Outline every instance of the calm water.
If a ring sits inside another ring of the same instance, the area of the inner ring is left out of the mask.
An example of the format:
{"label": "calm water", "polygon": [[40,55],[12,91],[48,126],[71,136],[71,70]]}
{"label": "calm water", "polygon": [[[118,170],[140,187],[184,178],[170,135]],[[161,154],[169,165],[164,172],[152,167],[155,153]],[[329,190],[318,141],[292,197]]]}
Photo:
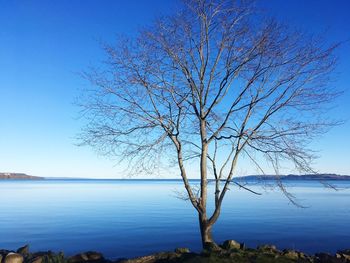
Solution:
{"label": "calm water", "polygon": [[[14,249],[29,242],[33,251],[44,250],[63,251],[68,255],[83,251],[92,250],[102,251],[107,258],[129,257],[147,254],[161,250],[172,250],[176,247],[188,247],[194,250],[200,250],[200,239],[196,214],[190,204],[175,197],[178,190],[182,190],[182,183],[177,181],[135,181],[83,180],[72,181],[58,180],[48,180],[44,181],[0,181],[0,248]],[[233,186],[224,201],[221,217],[214,229],[215,240],[219,242],[229,239],[235,239],[253,247],[259,244],[268,243],[276,244],[281,248],[294,248],[313,253],[319,251],[334,252],[339,249],[350,248],[350,190],[336,191],[327,189],[316,182],[288,182],[289,190],[297,196],[302,204],[309,208],[299,208],[292,205],[278,190],[272,191],[257,185],[252,186],[256,190],[262,192],[263,196],[257,196]],[[341,182],[339,186],[350,187],[350,182]]]}

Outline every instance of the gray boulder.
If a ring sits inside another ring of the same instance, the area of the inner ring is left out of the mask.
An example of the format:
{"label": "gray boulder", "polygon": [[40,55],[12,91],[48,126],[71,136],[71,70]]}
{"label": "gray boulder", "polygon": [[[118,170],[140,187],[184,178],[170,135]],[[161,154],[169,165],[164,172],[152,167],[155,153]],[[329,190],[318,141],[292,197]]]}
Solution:
{"label": "gray boulder", "polygon": [[176,248],[175,251],[175,253],[183,254],[186,253],[190,253],[190,250],[187,248]]}
{"label": "gray boulder", "polygon": [[266,245],[261,245],[256,248],[261,251],[271,252],[275,252],[277,251],[277,247],[275,245],[265,244]]}
{"label": "gray boulder", "polygon": [[345,261],[346,259],[349,263],[350,261],[350,249],[348,249],[346,250],[338,251],[336,254],[336,258],[341,259],[343,259]]}
{"label": "gray boulder", "polygon": [[208,242],[204,244],[204,251],[205,253],[218,252],[222,251],[222,248],[217,245],[216,243],[212,242]]}
{"label": "gray boulder", "polygon": [[290,259],[295,260],[299,258],[299,253],[297,251],[291,250],[284,250],[283,253],[284,256]]}
{"label": "gray boulder", "polygon": [[93,251],[89,251],[85,253],[89,261],[103,260],[101,259],[103,259],[103,255],[100,253]]}
{"label": "gray boulder", "polygon": [[103,260],[103,255],[100,253],[92,251],[88,251],[88,252],[78,254],[69,258],[68,261],[71,263],[85,262],[94,261],[98,261]]}
{"label": "gray boulder", "polygon": [[9,252],[11,253],[7,254],[5,258],[3,263],[23,263],[24,258],[23,257],[23,256],[17,253]]}
{"label": "gray boulder", "polygon": [[227,250],[236,249],[241,249],[242,247],[242,245],[236,241],[234,240],[227,240],[223,243],[222,247]]}

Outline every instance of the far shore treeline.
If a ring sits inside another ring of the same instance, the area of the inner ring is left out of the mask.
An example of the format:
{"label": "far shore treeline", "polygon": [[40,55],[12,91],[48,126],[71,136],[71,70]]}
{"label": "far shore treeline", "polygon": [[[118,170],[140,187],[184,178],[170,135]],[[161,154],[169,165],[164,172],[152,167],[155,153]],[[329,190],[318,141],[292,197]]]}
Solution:
{"label": "far shore treeline", "polygon": [[[330,181],[337,180],[350,180],[350,175],[326,174],[307,174],[301,175],[290,174],[286,175],[280,175],[278,179],[285,180],[317,180],[322,181],[326,180]],[[24,173],[5,173],[1,172],[0,175],[0,179],[31,180],[43,180],[47,179],[49,180],[53,179],[58,180],[96,180],[96,178],[80,178],[58,177],[40,177],[36,176],[28,175]],[[273,175],[248,175],[244,176],[236,177],[236,179],[241,180],[275,180],[277,176]],[[156,179],[152,178],[148,179],[141,178],[129,179],[131,178],[126,179],[120,178],[113,178],[109,180],[161,180],[165,181],[169,180],[174,181],[181,181],[181,179],[166,178],[160,179]],[[198,179],[189,179],[192,181],[196,181]],[[103,178],[99,180],[104,180]],[[210,179],[207,180],[210,181]]]}

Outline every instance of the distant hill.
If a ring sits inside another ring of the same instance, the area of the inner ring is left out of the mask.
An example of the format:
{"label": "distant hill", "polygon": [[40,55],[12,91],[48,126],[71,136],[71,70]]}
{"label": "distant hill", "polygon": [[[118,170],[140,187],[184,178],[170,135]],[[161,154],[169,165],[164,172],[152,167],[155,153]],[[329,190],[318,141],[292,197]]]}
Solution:
{"label": "distant hill", "polygon": [[28,180],[40,180],[44,179],[43,177],[31,176],[24,173],[0,173],[0,180],[3,179],[11,179]]}
{"label": "distant hill", "polygon": [[350,180],[350,176],[346,175],[328,174],[312,174],[298,175],[291,174],[287,175],[281,175],[278,177],[275,175],[251,175],[243,177],[238,177],[238,179],[247,180],[254,180],[258,179],[263,180],[273,180],[277,178],[281,179],[282,180]]}
{"label": "distant hill", "polygon": [[[300,175],[290,174],[288,175],[281,175],[278,177],[275,175],[252,175],[237,177],[233,180],[243,180],[241,181],[250,180],[275,180],[278,178],[282,180],[316,180],[320,181],[325,180],[331,181],[336,180],[350,180],[350,175],[324,174],[310,174]],[[23,180],[105,180],[103,179],[82,178],[60,177],[41,177],[28,175],[24,173],[0,173],[0,180],[12,179]],[[142,180],[147,180],[145,181],[154,180],[160,180],[181,181],[181,179],[105,179],[108,180],[136,180],[134,181]],[[199,181],[199,179],[189,179],[192,181]]]}

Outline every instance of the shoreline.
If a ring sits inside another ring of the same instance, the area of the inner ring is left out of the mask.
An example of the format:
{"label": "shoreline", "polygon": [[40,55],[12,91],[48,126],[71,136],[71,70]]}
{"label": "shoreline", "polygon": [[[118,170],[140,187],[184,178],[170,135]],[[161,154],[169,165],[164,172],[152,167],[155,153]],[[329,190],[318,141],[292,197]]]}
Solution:
{"label": "shoreline", "polygon": [[[273,181],[277,179],[284,181],[350,181],[350,175],[339,174],[325,173],[321,173],[317,174],[286,174],[277,176],[275,175],[254,175],[238,176],[234,177],[235,180],[244,181]],[[22,181],[27,180],[31,181],[46,180],[57,180],[72,181],[79,180],[94,181],[98,180],[115,181],[177,181],[182,182],[181,178],[121,178],[101,178],[99,177],[95,178],[73,177],[44,177],[29,175],[25,173],[8,173],[0,172],[0,180],[20,180]],[[187,178],[191,181],[195,182],[201,179]],[[208,181],[216,181],[213,179],[208,179]]]}
{"label": "shoreline", "polygon": [[192,252],[187,248],[177,248],[172,252],[167,251],[133,258],[121,258],[113,260],[105,258],[102,253],[91,251],[84,252],[71,256],[65,256],[63,252],[42,251],[38,252],[31,252],[28,245],[21,247],[15,251],[14,250],[0,249],[0,263],[155,263],[172,262],[172,263],[185,262],[192,263],[230,262],[234,263],[247,262],[263,263],[268,262],[300,262],[323,263],[350,263],[350,249],[340,250],[334,254],[324,253],[307,254],[303,252],[289,249],[279,250],[275,245],[262,245],[255,248],[247,248],[244,243],[239,243],[233,240],[228,240],[219,246],[215,245],[210,246],[206,249],[199,253]]}

